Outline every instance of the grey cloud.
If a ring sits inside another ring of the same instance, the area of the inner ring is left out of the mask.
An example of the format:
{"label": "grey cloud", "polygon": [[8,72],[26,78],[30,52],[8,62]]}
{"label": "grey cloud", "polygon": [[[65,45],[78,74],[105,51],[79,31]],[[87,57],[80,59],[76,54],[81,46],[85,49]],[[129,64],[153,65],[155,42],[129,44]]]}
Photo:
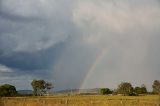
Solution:
{"label": "grey cloud", "polygon": [[[92,47],[98,47],[96,48],[106,49],[106,54],[104,57],[93,71],[94,75],[91,75],[84,87],[90,87],[111,86],[116,85],[122,81],[131,81],[134,85],[142,83],[146,83],[146,84],[151,86],[152,80],[158,78],[157,74],[159,67],[158,65],[152,65],[158,63],[159,59],[159,55],[150,55],[149,52],[155,53],[159,53],[159,44],[157,40],[156,43],[152,44],[154,42],[150,39],[157,39],[159,31],[158,31],[160,23],[160,11],[159,13],[160,8],[156,1],[131,1],[127,0],[123,1],[97,1],[92,1],[88,0],[83,2],[79,1],[77,4],[77,8],[74,11],[74,21],[79,27],[83,33],[83,41]],[[155,61],[149,65],[150,59],[153,59]],[[139,80],[134,80],[136,75],[136,78]],[[152,50],[154,46],[156,49]],[[111,81],[108,83],[104,81]],[[154,78],[151,77],[153,74]],[[98,81],[95,80],[98,78]],[[149,46],[151,46],[150,43],[153,47]],[[155,60],[156,57],[156,62]]]}
{"label": "grey cloud", "polygon": [[[4,76],[7,80],[8,83],[11,79],[20,83],[17,87],[21,88],[21,85],[25,78],[29,79],[26,83],[35,78],[51,79],[55,81],[55,89],[78,88],[86,77],[86,75],[91,68],[102,51],[105,51],[105,55],[97,63],[90,77],[87,79],[85,87],[116,87],[116,85],[122,81],[129,81],[136,85],[144,83],[151,87],[152,80],[159,78],[160,49],[159,48],[160,6],[157,0],[136,0],[132,1],[128,0],[103,0],[99,1],[95,0],[68,0],[70,1],[62,0],[47,0],[49,1],[29,0],[25,1],[19,0],[15,1],[9,0],[1,0],[0,7],[0,64],[3,64],[8,67],[15,69],[14,75],[3,73]],[[16,78],[17,75],[21,76],[20,78]],[[26,73],[26,76],[22,75]]]}
{"label": "grey cloud", "polygon": [[[2,75],[2,76],[10,79],[6,82],[10,82],[15,78],[23,81],[25,80],[25,75],[26,73],[26,79],[29,75],[33,79],[39,78],[46,79],[50,76],[50,67],[54,65],[58,57],[63,54],[63,50],[68,39],[74,32],[74,26],[72,22],[71,13],[71,7],[72,9],[71,3],[67,3],[65,0],[59,1],[31,1],[33,0],[28,1],[24,1],[16,0],[18,1],[5,0],[1,0],[0,7],[0,62],[8,67],[15,69],[14,75],[8,74]],[[20,77],[20,79],[15,76],[23,76],[24,78]],[[3,80],[2,82],[6,79]]]}
{"label": "grey cloud", "polygon": [[10,68],[4,65],[0,64],[0,73],[5,73],[12,72],[14,71]]}
{"label": "grey cloud", "polygon": [[[73,26],[72,25],[71,19],[69,15],[71,13],[71,9],[70,11],[67,6],[64,6],[63,12],[60,5],[60,8],[59,5],[63,4],[66,2],[48,1],[49,2],[43,1],[45,2],[39,1],[27,1],[23,2],[18,0],[17,2],[9,1],[11,0],[5,0],[7,1],[2,1],[1,13],[1,17],[8,17],[11,19],[9,20],[1,19],[1,25],[3,26],[3,30],[1,34],[1,37],[2,35],[4,39],[11,39],[13,40],[9,40],[14,43],[14,47],[13,45],[7,45],[12,47],[9,48],[13,48],[12,51],[30,51],[32,52],[48,48],[57,43],[62,41],[63,42],[70,35],[72,31],[71,31]],[[20,20],[20,18],[24,20],[22,23]],[[18,19],[21,22],[17,22]],[[34,20],[37,19],[36,21]],[[24,21],[27,20],[26,22]]]}

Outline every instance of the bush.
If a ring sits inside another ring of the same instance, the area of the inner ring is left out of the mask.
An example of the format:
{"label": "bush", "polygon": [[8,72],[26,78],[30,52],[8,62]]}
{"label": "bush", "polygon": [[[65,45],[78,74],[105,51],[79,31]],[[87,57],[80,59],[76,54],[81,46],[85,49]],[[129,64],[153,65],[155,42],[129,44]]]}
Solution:
{"label": "bush", "polygon": [[17,94],[16,88],[12,85],[6,84],[1,86],[0,87],[0,96],[3,97],[14,96],[18,95]]}
{"label": "bush", "polygon": [[108,94],[112,94],[114,92],[112,91],[108,88],[102,88],[101,90],[100,88],[100,93],[103,95]]}
{"label": "bush", "polygon": [[133,87],[132,87],[131,83],[126,82],[122,82],[119,86],[118,84],[118,89],[117,90],[118,94],[122,94],[126,96],[128,96],[133,93]]}

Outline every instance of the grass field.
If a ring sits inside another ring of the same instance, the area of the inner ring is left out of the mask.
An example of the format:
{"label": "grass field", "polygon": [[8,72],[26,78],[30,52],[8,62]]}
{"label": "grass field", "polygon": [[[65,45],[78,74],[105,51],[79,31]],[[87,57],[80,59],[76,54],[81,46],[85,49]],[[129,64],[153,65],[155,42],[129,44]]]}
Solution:
{"label": "grass field", "polygon": [[0,101],[0,106],[160,106],[160,97],[155,95],[149,96],[113,96],[58,96],[40,97],[21,97],[5,98],[1,98]]}

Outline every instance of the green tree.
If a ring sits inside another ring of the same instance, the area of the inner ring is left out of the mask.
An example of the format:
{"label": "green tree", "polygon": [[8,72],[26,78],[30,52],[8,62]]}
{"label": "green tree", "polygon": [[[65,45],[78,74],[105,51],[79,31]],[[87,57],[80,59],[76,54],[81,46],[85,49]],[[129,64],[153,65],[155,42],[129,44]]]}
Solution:
{"label": "green tree", "polygon": [[16,87],[12,85],[7,84],[3,84],[5,85],[0,86],[0,96],[6,97],[11,96],[16,96],[17,94]]}
{"label": "green tree", "polygon": [[44,94],[45,92],[46,85],[45,87],[46,82],[43,80],[33,80],[31,83],[33,90],[33,95],[38,96],[39,95],[40,96]]}
{"label": "green tree", "polygon": [[38,96],[38,95],[41,96],[48,93],[50,89],[54,88],[53,87],[52,83],[48,82],[46,82],[43,80],[33,80],[31,83],[33,90],[33,95]]}
{"label": "green tree", "polygon": [[147,89],[145,85],[143,85],[145,84],[141,85],[142,94],[143,94],[147,93]]}
{"label": "green tree", "polygon": [[145,85],[143,85],[145,84],[141,85],[141,87],[136,87],[134,88],[134,92],[137,94],[143,94],[147,93],[147,89]]}
{"label": "green tree", "polygon": [[114,92],[112,91],[108,88],[102,88],[101,90],[100,88],[100,93],[103,95],[108,94],[112,94]]}
{"label": "green tree", "polygon": [[142,94],[142,90],[141,87],[135,87],[134,90],[135,93],[138,94]]}
{"label": "green tree", "polygon": [[122,83],[118,85],[117,91],[119,94],[123,94],[123,95],[127,96],[131,94],[133,94],[133,88],[131,84],[131,83],[126,82],[122,82]]}
{"label": "green tree", "polygon": [[49,82],[46,82],[45,86],[46,90],[46,93],[49,94],[49,90],[53,88],[54,88],[53,84]]}
{"label": "green tree", "polygon": [[152,88],[153,88],[153,92],[157,94],[160,94],[160,81],[159,80],[155,80],[153,83]]}

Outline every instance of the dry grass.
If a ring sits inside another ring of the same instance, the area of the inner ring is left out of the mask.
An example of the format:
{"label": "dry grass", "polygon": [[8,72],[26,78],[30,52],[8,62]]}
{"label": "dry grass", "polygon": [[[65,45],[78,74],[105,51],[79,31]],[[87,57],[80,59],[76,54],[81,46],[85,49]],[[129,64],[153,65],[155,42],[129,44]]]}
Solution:
{"label": "dry grass", "polygon": [[59,96],[41,97],[23,97],[5,98],[1,98],[0,102],[0,106],[160,106],[160,97],[155,95],[151,95],[153,96],[139,96],[133,97],[135,96],[130,97],[126,96]]}

